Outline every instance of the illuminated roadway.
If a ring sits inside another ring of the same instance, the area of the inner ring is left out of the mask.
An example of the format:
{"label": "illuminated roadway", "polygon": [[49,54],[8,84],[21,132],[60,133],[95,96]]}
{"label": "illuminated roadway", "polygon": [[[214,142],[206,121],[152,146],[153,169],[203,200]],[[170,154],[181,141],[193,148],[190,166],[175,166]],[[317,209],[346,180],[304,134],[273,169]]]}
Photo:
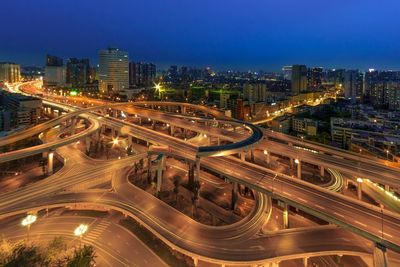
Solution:
{"label": "illuminated roadway", "polygon": [[[384,244],[398,252],[398,240],[394,237],[399,236],[399,219],[397,215],[376,208],[328,191],[296,179],[279,174],[275,180],[272,179],[275,173],[271,171],[237,159],[232,157],[218,157],[214,158],[201,158],[201,166],[221,172],[230,179],[239,182],[264,193],[269,194],[274,190],[274,198],[282,199],[287,203],[327,220],[346,227],[371,239]],[[129,134],[136,136],[141,139],[145,138],[152,143],[166,145],[170,147],[190,159],[195,157],[197,150],[196,146],[191,145],[181,140],[138,126],[112,118],[105,118],[102,122],[119,129],[123,126],[129,127]],[[382,223],[382,217],[384,224],[384,231],[383,235],[385,240],[379,240],[383,233],[379,233]],[[35,203],[30,202],[26,205],[35,205]],[[6,201],[1,203],[3,207],[4,203],[12,204]],[[279,187],[284,188],[284,190],[279,190]],[[328,211],[326,207],[330,207]]]}

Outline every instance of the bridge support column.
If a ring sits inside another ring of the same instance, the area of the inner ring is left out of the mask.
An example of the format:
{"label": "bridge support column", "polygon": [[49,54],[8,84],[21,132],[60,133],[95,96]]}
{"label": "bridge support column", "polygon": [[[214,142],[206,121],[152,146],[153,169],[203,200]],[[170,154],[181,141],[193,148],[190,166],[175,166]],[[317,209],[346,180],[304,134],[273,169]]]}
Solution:
{"label": "bridge support column", "polygon": [[221,137],[217,137],[217,145],[220,146],[221,145],[220,138]]}
{"label": "bridge support column", "polygon": [[148,154],[147,157],[147,179],[150,184],[151,178],[151,155]]}
{"label": "bridge support column", "polygon": [[254,149],[252,149],[250,150],[250,154],[251,162],[253,162],[254,164],[255,160],[254,153]]}
{"label": "bridge support column", "polygon": [[195,182],[200,180],[200,157],[196,156],[196,160],[195,165],[196,163],[194,174],[194,180]]}
{"label": "bridge support column", "polygon": [[131,147],[133,143],[133,137],[129,135],[127,141],[128,148],[129,147]]}
{"label": "bridge support column", "polygon": [[359,180],[357,180],[357,194],[358,200],[362,200],[362,183],[363,183],[361,179]]}
{"label": "bridge support column", "polygon": [[242,161],[246,161],[246,152],[244,151],[240,153],[240,157]]}
{"label": "bridge support column", "polygon": [[304,257],[306,258],[303,258],[303,266],[306,267],[308,266],[308,257]]}
{"label": "bridge support column", "polygon": [[318,167],[320,168],[320,176],[324,177],[325,169],[323,166]]}
{"label": "bridge support column", "polygon": [[297,159],[296,158],[295,162],[297,165],[297,178],[301,179],[302,177],[301,172],[302,174],[301,167],[301,161]]}
{"label": "bridge support column", "polygon": [[91,145],[91,139],[90,137],[86,137],[85,139],[86,149],[86,153],[89,154]]}
{"label": "bridge support column", "polygon": [[389,266],[386,249],[384,246],[377,244],[373,252],[373,261],[374,267],[385,267]]}
{"label": "bridge support column", "polygon": [[198,265],[198,259],[194,257],[193,258],[193,263],[195,267],[199,266]]}
{"label": "bridge support column", "polygon": [[155,130],[155,127],[156,123],[153,119],[152,121],[152,127],[151,125],[152,130]]}
{"label": "bridge support column", "polygon": [[171,125],[170,128],[170,135],[173,136],[174,136],[175,130],[175,126]]}
{"label": "bridge support column", "polygon": [[288,229],[289,227],[289,218],[288,209],[289,211],[288,204],[286,203],[284,203],[283,208],[283,227],[284,229]]}
{"label": "bridge support column", "polygon": [[54,151],[49,151],[47,157],[48,155],[48,172],[47,170],[48,175],[52,175],[53,173],[53,165],[54,155]]}
{"label": "bridge support column", "polygon": [[388,185],[384,185],[384,187],[386,191],[390,191],[390,186]]}
{"label": "bridge support column", "polygon": [[237,209],[236,208],[238,197],[238,184],[237,182],[233,182],[232,185],[233,186],[232,191],[232,198],[231,209],[233,210]]}
{"label": "bridge support column", "polygon": [[158,159],[157,170],[157,179],[156,190],[156,194],[158,197],[161,190],[162,181],[163,171],[165,164],[165,155],[159,155],[162,156]]}
{"label": "bridge support column", "polygon": [[279,267],[279,262],[272,262],[268,265],[271,267]]}
{"label": "bridge support column", "polygon": [[264,155],[266,155],[266,162],[269,166],[270,162],[270,155],[269,151],[265,150],[264,151]]}

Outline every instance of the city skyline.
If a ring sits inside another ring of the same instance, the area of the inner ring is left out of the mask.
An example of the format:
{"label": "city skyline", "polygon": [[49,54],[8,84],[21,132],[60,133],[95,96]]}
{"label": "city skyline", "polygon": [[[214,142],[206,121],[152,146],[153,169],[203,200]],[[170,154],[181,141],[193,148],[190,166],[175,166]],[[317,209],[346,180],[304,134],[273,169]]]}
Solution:
{"label": "city skyline", "polygon": [[[385,1],[385,5],[370,1],[335,1],[335,3],[319,3],[319,1],[310,1],[278,3],[267,3],[256,0],[249,2],[234,1],[227,5],[224,1],[210,4],[169,2],[147,3],[131,3],[123,0],[106,7],[106,1],[88,1],[80,3],[78,11],[74,1],[55,4],[49,1],[39,1],[31,2],[22,0],[4,4],[7,10],[19,10],[18,20],[10,27],[6,27],[3,34],[8,40],[0,44],[1,61],[14,61],[23,65],[44,65],[44,58],[46,53],[58,55],[65,58],[70,57],[88,58],[96,65],[98,50],[111,45],[118,47],[129,52],[131,60],[153,62],[162,69],[166,69],[169,65],[182,65],[204,67],[208,66],[223,70],[253,70],[278,71],[283,65],[302,64],[309,66],[323,66],[327,68],[346,68],[366,70],[370,68],[383,69],[400,69],[400,50],[395,44],[400,41],[397,26],[400,20],[394,14],[400,4],[393,0]],[[14,18],[14,13],[3,14],[6,21]]]}

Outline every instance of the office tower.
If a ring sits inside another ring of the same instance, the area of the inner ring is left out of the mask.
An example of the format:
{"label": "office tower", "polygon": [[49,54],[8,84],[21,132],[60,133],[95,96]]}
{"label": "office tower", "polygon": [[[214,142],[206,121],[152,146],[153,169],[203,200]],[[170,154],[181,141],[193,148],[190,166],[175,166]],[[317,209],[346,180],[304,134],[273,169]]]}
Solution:
{"label": "office tower", "polygon": [[0,62],[0,81],[11,83],[19,82],[20,80],[20,65],[14,63],[8,62]]}
{"label": "office tower", "polygon": [[308,89],[318,90],[322,83],[323,69],[322,67],[318,67],[314,68],[310,68],[309,67],[307,76],[308,84]]}
{"label": "office tower", "polygon": [[141,63],[130,62],[129,65],[129,84],[131,87],[138,86],[152,86],[154,82],[156,75],[156,67],[154,64],[150,63]]}
{"label": "office tower", "polygon": [[354,103],[361,98],[363,91],[363,74],[361,73],[357,70],[347,70],[344,75],[344,88],[345,98],[350,100]]}
{"label": "office tower", "polygon": [[284,79],[287,80],[291,80],[292,78],[292,66],[284,66],[282,69]]}
{"label": "office tower", "polygon": [[99,79],[99,85],[100,93],[105,94],[120,94],[124,95],[129,87],[129,64],[128,53],[120,50],[116,48],[107,48],[99,51],[99,69],[98,73]]}
{"label": "office tower", "polygon": [[292,93],[297,94],[303,92],[307,90],[307,67],[304,65],[293,65],[292,68],[292,77],[291,81]]}
{"label": "office tower", "polygon": [[90,82],[90,68],[89,59],[84,59],[70,58],[67,63],[66,68],[66,83],[71,86],[73,87],[77,87],[85,85]]}
{"label": "office tower", "polygon": [[44,86],[47,87],[61,87],[65,86],[66,80],[66,71],[62,58],[50,55],[46,55],[46,63],[45,67]]}
{"label": "office tower", "polygon": [[258,83],[254,84],[246,83],[243,88],[243,97],[244,99],[249,101],[250,105],[251,104],[258,102],[265,102],[266,100],[266,84]]}

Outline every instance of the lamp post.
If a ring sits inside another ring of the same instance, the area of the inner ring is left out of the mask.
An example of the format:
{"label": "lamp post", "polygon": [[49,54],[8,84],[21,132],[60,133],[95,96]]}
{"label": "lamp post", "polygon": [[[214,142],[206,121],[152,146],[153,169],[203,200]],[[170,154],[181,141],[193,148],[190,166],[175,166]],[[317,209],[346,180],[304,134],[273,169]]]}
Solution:
{"label": "lamp post", "polygon": [[31,224],[32,224],[37,220],[37,216],[36,215],[28,214],[22,221],[22,223],[21,221],[22,226],[26,226],[27,228],[27,240],[29,243],[29,236],[30,228]]}
{"label": "lamp post", "polygon": [[80,246],[81,246],[83,234],[88,230],[88,225],[84,224],[80,224],[74,231],[75,236],[79,236],[80,238]]}

